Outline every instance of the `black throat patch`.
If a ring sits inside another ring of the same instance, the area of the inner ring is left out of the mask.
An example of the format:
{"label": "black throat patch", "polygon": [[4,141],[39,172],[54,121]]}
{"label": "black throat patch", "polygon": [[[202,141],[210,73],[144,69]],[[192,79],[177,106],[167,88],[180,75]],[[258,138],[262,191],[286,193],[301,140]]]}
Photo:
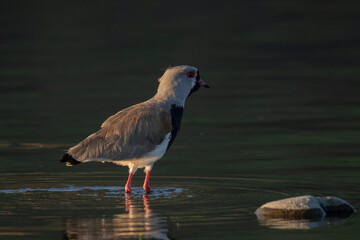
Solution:
{"label": "black throat patch", "polygon": [[172,125],[171,138],[167,147],[167,151],[169,149],[175,139],[176,136],[178,131],[180,130],[181,121],[183,113],[183,107],[173,104],[172,106],[171,104],[171,123]]}

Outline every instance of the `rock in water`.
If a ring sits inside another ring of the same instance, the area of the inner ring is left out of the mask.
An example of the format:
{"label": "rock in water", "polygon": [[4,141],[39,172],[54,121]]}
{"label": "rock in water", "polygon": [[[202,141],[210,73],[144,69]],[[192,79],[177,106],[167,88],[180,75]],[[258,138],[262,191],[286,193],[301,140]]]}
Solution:
{"label": "rock in water", "polygon": [[335,225],[344,221],[356,211],[347,201],[336,197],[316,197],[309,195],[302,196],[278,200],[266,203],[256,210],[255,214],[256,214],[260,224],[274,228],[283,229],[308,229],[323,226]]}
{"label": "rock in water", "polygon": [[279,217],[293,219],[317,219],[325,217],[325,212],[321,206],[317,198],[310,195],[305,195],[307,196],[302,196],[290,198],[269,202],[263,205],[256,210],[255,214],[258,216],[262,215],[269,217],[275,217],[273,218]]}
{"label": "rock in water", "polygon": [[356,211],[354,207],[349,203],[346,201],[342,199],[337,197],[328,196],[326,197],[317,197],[318,200],[321,206],[324,210],[326,212],[326,216],[345,217],[347,217],[351,215]]}

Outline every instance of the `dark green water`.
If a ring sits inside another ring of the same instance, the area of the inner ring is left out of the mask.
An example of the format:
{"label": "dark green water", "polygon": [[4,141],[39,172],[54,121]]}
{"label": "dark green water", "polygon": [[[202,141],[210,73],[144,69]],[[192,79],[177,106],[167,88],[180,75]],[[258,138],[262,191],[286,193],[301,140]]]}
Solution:
{"label": "dark green water", "polygon": [[[177,3],[168,1],[135,3],[115,1],[89,1],[80,3],[56,1],[1,1],[0,18],[0,239],[299,239],[358,239],[360,219],[358,213],[346,220],[309,229],[278,229],[261,225],[254,214],[257,207],[269,201],[307,194],[318,196],[337,196],[350,202],[356,209],[360,209],[360,67],[359,5],[355,2],[291,1],[184,1]],[[106,118],[121,109],[149,98],[155,93],[158,79],[167,66],[190,64],[197,66],[211,89],[202,89],[188,100],[181,129],[174,144],[165,157],[156,163],[152,172],[151,185],[156,191],[146,196],[141,188],[145,173],[138,171],[133,181],[134,191],[131,196],[123,194],[123,189],[127,176],[127,168],[104,164],[91,164],[68,168],[58,162],[65,150],[98,129]]]}

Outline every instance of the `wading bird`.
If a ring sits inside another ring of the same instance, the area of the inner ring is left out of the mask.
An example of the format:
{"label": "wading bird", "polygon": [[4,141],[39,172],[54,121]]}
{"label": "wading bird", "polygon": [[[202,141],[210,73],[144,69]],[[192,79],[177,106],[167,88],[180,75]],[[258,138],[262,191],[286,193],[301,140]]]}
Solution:
{"label": "wading bird", "polygon": [[146,175],[143,187],[146,192],[152,192],[149,183],[150,173],[154,163],[162,157],[172,144],[179,130],[185,102],[188,97],[202,86],[208,88],[210,87],[201,79],[198,69],[192,66],[183,65],[174,67],[168,68],[159,80],[159,84],[157,92],[154,97],[142,103],[137,104],[120,111],[106,120],[102,125],[100,130],[89,136],[78,144],[68,150],[66,154],[62,156],[60,162],[66,162],[66,166],[73,166],[82,163],[95,161],[96,162],[111,162],[115,164],[129,167],[129,174],[125,189],[126,192],[131,192],[131,183],[132,177],[138,168],[145,168]]}

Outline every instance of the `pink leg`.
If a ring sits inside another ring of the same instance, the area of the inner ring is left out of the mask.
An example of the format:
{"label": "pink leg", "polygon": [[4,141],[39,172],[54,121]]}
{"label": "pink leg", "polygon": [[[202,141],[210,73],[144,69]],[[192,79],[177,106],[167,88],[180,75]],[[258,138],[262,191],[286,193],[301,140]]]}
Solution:
{"label": "pink leg", "polygon": [[148,170],[146,173],[146,175],[144,183],[143,188],[146,192],[151,193],[152,191],[149,185],[150,172],[152,171]]}
{"label": "pink leg", "polygon": [[131,191],[131,182],[133,175],[132,171],[131,173],[130,171],[129,174],[127,182],[125,186],[125,191],[126,193],[130,193]]}

